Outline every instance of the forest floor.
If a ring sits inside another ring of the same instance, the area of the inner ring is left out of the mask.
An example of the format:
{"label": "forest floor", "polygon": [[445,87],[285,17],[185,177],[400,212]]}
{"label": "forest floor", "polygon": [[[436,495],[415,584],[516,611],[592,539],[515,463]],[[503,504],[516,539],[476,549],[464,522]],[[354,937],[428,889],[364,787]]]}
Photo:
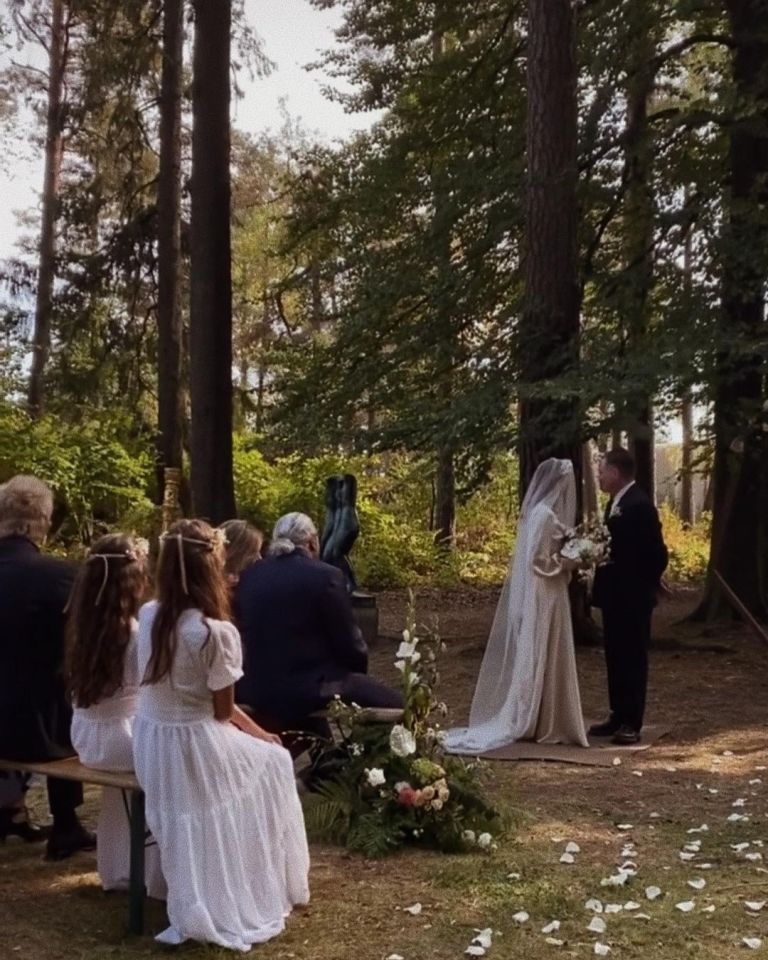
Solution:
{"label": "forest floor", "polygon": [[[267,960],[385,960],[395,955],[407,960],[460,960],[478,928],[495,930],[489,960],[595,956],[595,942],[610,946],[612,958],[729,958],[768,953],[768,908],[747,910],[768,896],[768,649],[739,626],[709,630],[680,622],[696,598],[683,590],[657,615],[649,700],[649,720],[670,726],[670,734],[645,752],[628,754],[620,766],[596,767],[534,762],[490,764],[489,788],[498,804],[510,811],[514,827],[495,854],[454,856],[408,851],[384,861],[368,862],[335,848],[312,846],[311,905],[290,917],[285,935],[253,951]],[[126,897],[100,891],[93,855],[82,855],[58,865],[42,862],[40,849],[11,841],[0,851],[0,957],[27,960],[143,958],[165,954],[150,938],[125,938]],[[418,598],[420,619],[437,613],[448,650],[442,663],[441,693],[458,721],[465,719],[496,600],[496,590],[423,591]],[[604,665],[598,649],[579,649],[578,660],[586,716],[602,717],[605,711]],[[382,632],[393,638],[403,625],[406,599],[401,592],[381,594]],[[590,898],[621,905],[634,900],[640,907],[602,915],[608,930],[598,935],[586,930],[593,915],[584,906]],[[393,680],[394,640],[382,640],[373,658],[374,673]],[[600,886],[627,858],[636,861],[639,870],[623,889]],[[189,944],[176,950],[181,958],[219,960],[230,953]],[[165,922],[162,904],[151,905],[149,929],[156,933]],[[571,866],[559,862],[569,840],[582,848]],[[702,846],[687,863],[679,857],[684,845],[699,841]],[[93,821],[99,794],[90,791],[86,810]],[[650,903],[644,894],[648,886],[660,887],[662,896]],[[418,901],[423,909],[417,917],[402,910]],[[546,935],[541,929],[556,919],[561,928]],[[526,911],[531,919],[520,926],[512,916]],[[621,857],[627,844],[634,845],[636,856]],[[690,912],[680,912],[676,904],[693,902]],[[764,941],[750,949],[744,938]],[[734,812],[748,819],[729,821]]]}

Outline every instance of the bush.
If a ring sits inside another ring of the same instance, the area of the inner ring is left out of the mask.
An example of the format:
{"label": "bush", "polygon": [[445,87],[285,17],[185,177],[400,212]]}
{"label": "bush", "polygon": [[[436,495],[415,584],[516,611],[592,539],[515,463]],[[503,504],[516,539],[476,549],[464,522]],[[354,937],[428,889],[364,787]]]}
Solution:
{"label": "bush", "polygon": [[676,582],[690,582],[702,579],[705,575],[709,559],[711,520],[711,515],[705,513],[693,527],[688,528],[671,508],[665,505],[660,510],[661,519],[663,524],[665,541],[669,549],[670,557],[667,578]]}

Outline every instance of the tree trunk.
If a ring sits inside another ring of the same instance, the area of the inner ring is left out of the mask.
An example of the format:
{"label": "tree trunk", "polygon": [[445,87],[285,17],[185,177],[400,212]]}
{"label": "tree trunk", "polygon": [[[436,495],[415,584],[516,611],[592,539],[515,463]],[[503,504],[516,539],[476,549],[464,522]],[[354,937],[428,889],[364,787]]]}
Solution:
{"label": "tree trunk", "polygon": [[454,458],[452,447],[448,443],[438,450],[436,481],[435,508],[435,540],[438,545],[448,548],[453,547],[455,539],[455,518],[456,514]]}
{"label": "tree trunk", "polygon": [[195,28],[193,63],[193,108],[191,238],[190,376],[191,400],[191,475],[194,512],[217,524],[235,515],[232,433],[233,410],[232,367],[232,299],[230,213],[231,194],[230,173],[230,53],[231,0],[194,0]]}
{"label": "tree trunk", "polygon": [[723,248],[722,304],[715,403],[715,445],[713,511],[710,569],[705,596],[696,616],[709,620],[734,613],[713,572],[718,571],[754,616],[764,620],[768,614],[768,573],[765,561],[768,531],[768,489],[766,436],[762,429],[764,385],[764,366],[758,349],[764,334],[764,292],[768,271],[765,260],[754,252],[765,250],[768,239],[766,219],[768,160],[768,77],[765,72],[768,53],[763,0],[726,0],[735,46],[733,65],[734,79],[741,102],[753,105],[753,111],[730,126],[730,185]]}
{"label": "tree trunk", "polygon": [[[692,526],[696,519],[693,498],[694,417],[694,409],[692,392],[689,386],[685,386],[683,390],[681,415],[682,423],[682,449],[680,513],[683,523],[688,526]],[[688,322],[692,324],[693,288],[692,241],[693,234],[691,227],[686,234],[683,255],[683,270],[684,298],[686,306]]]}
{"label": "tree trunk", "polygon": [[[626,324],[630,367],[634,354],[647,354],[649,300],[653,278],[653,254],[655,207],[652,182],[652,145],[648,129],[648,104],[655,82],[655,73],[650,64],[655,50],[654,27],[652,21],[640,25],[628,55],[629,66],[627,85],[627,117],[625,135],[625,177],[626,181],[624,225],[625,296],[622,300],[623,319]],[[654,427],[651,398],[646,394],[633,392],[626,400],[627,425],[630,447],[637,466],[637,482],[653,500],[655,496]]]}
{"label": "tree trunk", "polygon": [[584,512],[589,521],[597,518],[599,514],[598,485],[595,466],[596,456],[598,452],[597,445],[592,441],[587,441],[583,447],[584,506]]}
{"label": "tree trunk", "polygon": [[525,299],[520,328],[521,373],[520,438],[521,493],[525,491],[539,462],[550,456],[572,459],[577,476],[577,488],[581,489],[580,410],[572,398],[565,398],[554,388],[550,396],[530,395],[531,389],[575,371],[578,360],[580,302],[577,237],[577,73],[574,14],[570,0],[529,0],[527,60],[528,105],[526,134],[527,176],[525,207]]}
{"label": "tree trunk", "polygon": [[[162,470],[181,470],[183,453],[182,334],[181,287],[181,128],[183,71],[184,0],[165,0],[163,7],[163,51],[160,108],[160,165],[158,187],[158,454]],[[182,479],[176,478],[180,488]]]}
{"label": "tree trunk", "polygon": [[60,185],[63,156],[63,127],[65,110],[64,95],[64,84],[68,54],[68,31],[65,21],[64,0],[51,0],[51,29],[50,34],[44,179],[42,202],[38,276],[31,365],[28,387],[28,410],[33,419],[39,418],[43,413],[44,375],[50,352],[55,274],[56,240],[56,224],[59,214]]}

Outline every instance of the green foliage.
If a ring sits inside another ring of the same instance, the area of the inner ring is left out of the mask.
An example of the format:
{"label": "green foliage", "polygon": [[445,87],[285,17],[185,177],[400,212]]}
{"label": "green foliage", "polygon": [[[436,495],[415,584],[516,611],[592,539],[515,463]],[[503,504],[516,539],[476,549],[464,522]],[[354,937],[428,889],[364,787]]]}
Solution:
{"label": "green foliage", "polygon": [[69,425],[49,416],[34,422],[17,408],[0,405],[0,482],[18,473],[31,473],[48,482],[57,494],[57,515],[63,519],[55,532],[60,541],[90,541],[96,531],[120,523],[129,531],[147,532],[152,525],[155,509],[147,495],[150,484],[152,462],[146,454],[130,451],[110,434],[109,425],[93,420],[80,425]]}
{"label": "green foliage", "polygon": [[340,843],[368,857],[381,857],[408,843],[453,853],[478,847],[490,851],[502,829],[501,818],[484,797],[477,767],[443,753],[439,719],[446,714],[445,705],[435,702],[433,691],[438,678],[437,664],[442,645],[436,633],[421,629],[421,639],[417,636],[413,601],[411,597],[407,627],[397,654],[396,666],[401,671],[405,707],[402,723],[392,726],[367,723],[360,708],[336,702],[330,707],[339,735],[315,755],[312,768],[314,792],[306,798],[306,814],[309,833],[319,839]]}
{"label": "green foliage", "polygon": [[694,582],[702,580],[706,573],[710,550],[711,514],[706,514],[691,528],[687,528],[678,515],[667,506],[663,506],[660,511],[664,532],[665,541],[669,549],[670,557],[667,577],[674,582]]}

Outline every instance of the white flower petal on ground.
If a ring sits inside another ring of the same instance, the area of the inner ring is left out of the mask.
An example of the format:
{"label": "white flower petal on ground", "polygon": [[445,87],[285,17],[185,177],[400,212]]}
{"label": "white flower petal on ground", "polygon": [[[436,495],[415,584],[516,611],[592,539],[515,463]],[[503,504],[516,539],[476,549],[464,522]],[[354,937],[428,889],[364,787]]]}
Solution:
{"label": "white flower petal on ground", "polygon": [[638,902],[629,900],[624,905],[624,910],[629,912],[639,910],[641,905]]}
{"label": "white flower petal on ground", "polygon": [[545,943],[552,946],[564,946],[564,941],[556,938],[550,937],[546,937]]}
{"label": "white flower petal on ground", "polygon": [[530,915],[524,911],[519,911],[511,917],[513,921],[518,924],[522,924],[526,923],[530,919]]}
{"label": "white flower petal on ground", "polygon": [[684,913],[688,913],[694,910],[696,905],[694,901],[684,901],[676,904],[675,906],[677,910]]}
{"label": "white flower petal on ground", "polygon": [[492,834],[486,832],[480,834],[477,839],[477,845],[482,849],[486,849],[490,848],[493,840]]}
{"label": "white flower petal on ground", "polygon": [[638,770],[634,770],[633,772],[632,770],[632,775],[636,776],[637,777],[643,777],[643,771]]}
{"label": "white flower petal on ground", "polygon": [[747,802],[745,798],[738,798],[730,805],[735,808],[740,808],[745,806]]}
{"label": "white flower petal on ground", "polygon": [[743,944],[750,949],[759,949],[762,945],[762,940],[756,937],[752,938],[750,937],[746,937],[741,940]]}
{"label": "white flower petal on ground", "polygon": [[698,878],[687,881],[687,885],[693,889],[698,891],[703,890],[706,886],[706,881],[702,878]]}
{"label": "white flower petal on ground", "polygon": [[734,755],[733,751],[729,750],[725,750],[724,752],[723,750],[722,756],[726,757],[730,757],[734,756]]}
{"label": "white flower petal on ground", "polygon": [[397,954],[391,954],[385,959],[388,960],[404,960],[404,959],[401,955]]}
{"label": "white flower petal on ground", "polygon": [[638,868],[636,862],[628,860],[622,864],[620,868],[620,872],[626,873],[632,876],[636,874]]}
{"label": "white flower petal on ground", "polygon": [[623,763],[620,757],[615,757],[612,762],[613,767],[614,766],[619,766]]}
{"label": "white flower petal on ground", "polygon": [[679,855],[679,859],[682,861],[687,862],[691,861],[695,859],[695,853],[682,851]]}
{"label": "white flower petal on ground", "polygon": [[613,887],[624,886],[631,875],[623,871],[619,871],[618,873],[607,878],[601,879],[601,886],[606,887]]}
{"label": "white flower petal on ground", "polygon": [[472,943],[482,947],[487,950],[492,946],[492,942],[493,932],[492,928],[483,928],[485,929],[475,931],[477,935],[473,938]]}
{"label": "white flower petal on ground", "polygon": [[617,827],[618,830],[624,832],[632,830],[634,828],[632,824],[618,824]]}
{"label": "white flower petal on ground", "polygon": [[651,916],[645,913],[637,913],[633,915],[634,919],[648,921],[652,920]]}
{"label": "white flower petal on ground", "polygon": [[413,916],[417,916],[421,914],[423,909],[421,902],[417,902],[412,905],[408,907],[403,908],[404,912],[411,914]]}
{"label": "white flower petal on ground", "polygon": [[463,952],[467,955],[480,957],[485,956],[486,950],[482,947],[478,945],[472,944]]}
{"label": "white flower petal on ground", "polygon": [[623,905],[611,903],[605,906],[605,914],[609,915],[618,914],[623,911]]}
{"label": "white flower petal on ground", "polygon": [[541,931],[544,935],[556,932],[560,929],[561,923],[559,920],[553,920],[542,928]]}
{"label": "white flower petal on ground", "polygon": [[[521,879],[521,874],[516,872],[511,873],[507,874],[507,879],[511,881],[516,881]],[[474,839],[474,833],[473,836]]]}
{"label": "white flower petal on ground", "polygon": [[610,946],[599,942],[594,944],[594,951],[595,955],[600,956],[607,956],[611,951]]}
{"label": "white flower petal on ground", "polygon": [[766,901],[745,901],[745,907],[749,910],[753,912],[758,912],[762,910],[766,905]]}
{"label": "white flower petal on ground", "polygon": [[574,841],[571,841],[566,845],[565,852],[572,854],[577,854],[581,852],[580,846]]}
{"label": "white flower petal on ground", "polygon": [[702,870],[709,870],[713,868],[713,864],[709,863],[701,863],[697,865],[697,869]]}
{"label": "white flower petal on ground", "polygon": [[701,848],[702,842],[701,840],[694,840],[684,845],[683,850],[691,852],[700,852]]}
{"label": "white flower petal on ground", "polygon": [[601,934],[606,932],[607,926],[605,921],[601,916],[594,915],[587,927],[588,932]]}
{"label": "white flower petal on ground", "polygon": [[708,788],[708,793],[711,795],[718,795],[719,793],[719,789],[713,788]]}
{"label": "white flower petal on ground", "polygon": [[575,857],[570,852],[564,852],[560,858],[560,862],[566,864],[575,864]]}
{"label": "white flower petal on ground", "polygon": [[762,853],[756,852],[751,852],[746,854],[745,855],[745,859],[751,862],[757,862],[762,861],[763,857]]}
{"label": "white flower petal on ground", "polygon": [[592,897],[591,899],[587,900],[585,904],[585,909],[594,913],[599,914],[603,912],[603,905],[601,901]]}
{"label": "white flower petal on ground", "polygon": [[701,910],[702,913],[712,914],[714,913],[716,909],[715,905],[709,905]]}
{"label": "white flower petal on ground", "polygon": [[691,828],[687,830],[687,834],[693,834],[704,833],[709,831],[709,826],[705,823],[700,826],[696,828]]}
{"label": "white flower petal on ground", "polygon": [[727,822],[731,823],[742,822],[748,821],[750,819],[748,815],[745,815],[737,813],[731,813],[727,818]]}
{"label": "white flower petal on ground", "polygon": [[754,778],[749,781],[749,785],[751,786],[755,786],[763,784],[762,783],[762,779],[760,778]]}
{"label": "white flower petal on ground", "polygon": [[662,894],[662,890],[657,886],[650,886],[646,888],[645,893],[646,897],[649,901],[653,901],[659,898]]}
{"label": "white flower petal on ground", "polygon": [[747,849],[748,849],[751,844],[750,842],[741,842],[739,843],[730,845],[733,850],[737,852],[742,852]]}

